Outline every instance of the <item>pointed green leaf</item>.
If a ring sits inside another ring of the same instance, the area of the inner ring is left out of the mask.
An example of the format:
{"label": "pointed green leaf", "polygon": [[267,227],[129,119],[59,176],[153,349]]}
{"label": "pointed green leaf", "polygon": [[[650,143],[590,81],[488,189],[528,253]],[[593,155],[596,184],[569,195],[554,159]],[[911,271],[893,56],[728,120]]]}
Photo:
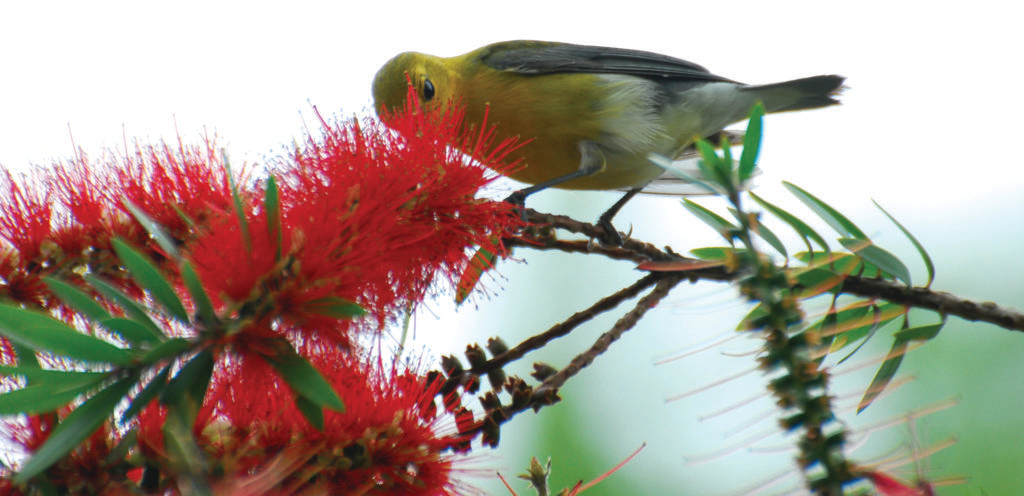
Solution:
{"label": "pointed green leaf", "polygon": [[863,268],[863,261],[858,257],[850,253],[838,252],[799,252],[793,257],[807,264],[807,268],[818,268],[832,271],[840,275],[846,276],[857,272],[857,270]]}
{"label": "pointed green leaf", "polygon": [[791,183],[783,181],[783,185],[788,189],[799,199],[843,236],[858,239],[868,239],[868,237],[852,222],[832,207],[808,192]]}
{"label": "pointed green leaf", "polygon": [[359,305],[346,299],[336,297],[326,297],[310,301],[303,305],[303,310],[309,312],[339,319],[349,319],[365,315],[368,312]]}
{"label": "pointed green leaf", "polygon": [[878,330],[891,321],[883,321],[878,318],[878,309],[873,306],[872,310],[874,318],[870,325],[859,328],[848,332],[842,336],[850,342],[854,342],[863,338],[857,346],[844,357],[836,362],[837,365],[844,363],[861,349],[877,334]]}
{"label": "pointed green leaf", "polygon": [[909,270],[900,260],[889,252],[873,244],[870,240],[862,239],[839,238],[840,244],[866,261],[874,265],[883,271],[892,274],[908,286],[912,286],[911,277]]}
{"label": "pointed green leaf", "polygon": [[145,308],[116,287],[100,278],[90,274],[83,276],[87,283],[106,298],[113,301],[122,308],[127,316],[145,327],[152,336],[152,340],[157,341],[163,341],[166,337],[157,325],[149,316]]}
{"label": "pointed green leaf", "polygon": [[139,207],[127,198],[122,200],[125,206],[148,233],[157,243],[166,255],[173,260],[177,261],[181,261],[181,256],[175,241],[165,231],[161,225],[154,220]]}
{"label": "pointed green leaf", "polygon": [[766,226],[758,220],[751,226],[753,231],[774,249],[784,257],[788,257],[787,251],[784,245],[778,237]]}
{"label": "pointed green leaf", "polygon": [[106,377],[98,377],[85,381],[61,383],[39,383],[0,394],[0,415],[30,414],[51,412],[72,402],[79,396],[95,388]]}
{"label": "pointed green leaf", "polygon": [[317,406],[326,407],[339,412],[344,412],[345,406],[333,388],[314,366],[304,358],[296,353],[289,343],[281,341],[273,356],[264,355],[264,359],[276,370],[297,396],[305,397]]}
{"label": "pointed green leaf", "polygon": [[704,189],[713,195],[723,194],[720,189],[716,189],[713,185],[702,179],[688,173],[679,168],[674,166],[672,160],[660,155],[651,153],[647,156],[648,160],[673,175],[682,179],[688,184],[696,185]]}
{"label": "pointed green leaf", "polygon": [[734,233],[739,229],[719,215],[704,207],[684,197],[683,202],[684,207],[701,220],[713,228],[728,241],[732,239]]}
{"label": "pointed green leaf", "polygon": [[267,216],[268,232],[270,239],[271,245],[275,247],[275,260],[280,260],[282,253],[283,235],[281,225],[281,216],[279,195],[275,177],[271,174],[268,178],[265,192],[264,207]]}
{"label": "pointed green leaf", "polygon": [[794,294],[801,299],[807,299],[832,290],[842,284],[846,278],[832,271],[816,268],[800,268],[802,269],[792,271]]}
{"label": "pointed green leaf", "polygon": [[709,181],[717,188],[728,193],[733,191],[731,177],[731,164],[717,155],[712,144],[704,139],[697,139],[694,144],[702,158],[697,160],[698,168],[705,179]]}
{"label": "pointed green leaf", "polygon": [[894,333],[894,338],[905,341],[909,341],[916,340],[925,341],[933,339],[937,336],[942,328],[945,324],[945,319],[942,322],[903,329]]}
{"label": "pointed green leaf", "polygon": [[160,403],[166,405],[176,405],[197,411],[203,400],[210,380],[212,376],[215,360],[213,352],[209,349],[204,349],[198,353],[180,369],[171,381],[167,383],[160,395]]}
{"label": "pointed green leaf", "polygon": [[183,282],[191,297],[193,304],[201,322],[204,322],[208,326],[217,322],[218,320],[216,313],[211,300],[196,272],[190,262],[183,260],[180,266],[180,271]]}
{"label": "pointed green leaf", "polygon": [[721,247],[704,247],[690,250],[690,253],[699,259],[706,260],[727,261],[739,255],[749,251],[743,248]]}
{"label": "pointed green leaf", "polygon": [[100,321],[111,317],[105,308],[97,302],[95,298],[76,287],[67,283],[51,277],[42,277],[44,283],[50,291],[60,299],[64,303],[94,321]]}
{"label": "pointed green leaf", "polygon": [[887,357],[880,367],[860,402],[857,411],[858,414],[865,410],[884,390],[896,374],[902,361],[907,348],[907,341],[896,339],[893,344]]}
{"label": "pointed green leaf", "polygon": [[155,363],[163,359],[174,357],[183,354],[195,346],[192,342],[184,338],[173,338],[161,343],[147,353],[139,360],[143,363],[150,364]]}
{"label": "pointed green leaf", "polygon": [[739,323],[736,329],[738,331],[745,331],[757,329],[766,326],[769,315],[768,309],[761,303],[758,303]]}
{"label": "pointed green leaf", "polygon": [[801,220],[788,212],[750,192],[750,197],[768,211],[788,224],[800,235],[807,247],[809,252],[813,252],[810,244],[808,238],[814,241],[827,255],[831,250],[823,237],[819,235],[816,231]]}
{"label": "pointed green leaf", "polygon": [[927,270],[928,276],[925,287],[929,288],[934,278],[935,268],[932,260],[928,253],[921,243],[897,220],[878,203],[872,200],[875,205],[896,225],[913,244],[922,258]]}
{"label": "pointed green leaf", "polygon": [[127,342],[137,345],[142,344],[148,347],[161,342],[153,336],[150,329],[134,320],[117,317],[112,317],[98,322],[101,326],[110,331],[117,334]]}
{"label": "pointed green leaf", "polygon": [[295,405],[300,412],[314,428],[319,431],[323,431],[325,425],[323,408],[310,400],[302,396],[295,396]]}
{"label": "pointed green leaf", "polygon": [[44,369],[28,366],[30,367],[21,366],[17,367],[7,366],[0,366],[0,375],[24,377],[29,383],[57,385],[69,387],[84,384],[93,384],[98,382],[109,376],[109,372],[87,372]]}
{"label": "pointed green leaf", "polygon": [[122,399],[135,384],[136,377],[127,377],[105,388],[73,410],[54,430],[47,440],[25,463],[12,480],[15,485],[24,484],[44,471],[69,453],[97,430],[114,410]]}
{"label": "pointed green leaf", "polygon": [[243,237],[243,241],[247,252],[252,253],[252,242],[247,218],[243,201],[238,189],[237,185],[231,172],[229,163],[225,154],[224,159],[226,174],[232,194],[232,197],[236,216],[238,217],[240,230]]}
{"label": "pointed green leaf", "polygon": [[136,416],[152,402],[162,391],[167,381],[172,365],[169,364],[162,369],[131,401],[128,407],[121,416],[122,423],[126,423]]}
{"label": "pointed green leaf", "polygon": [[113,239],[112,245],[120,260],[139,286],[147,290],[150,294],[170,315],[182,323],[189,324],[190,320],[189,316],[173,288],[157,267],[143,255],[131,247],[121,239]]}
{"label": "pointed green leaf", "polygon": [[458,306],[468,298],[484,273],[492,268],[497,258],[497,254],[491,250],[480,247],[469,261],[464,269],[457,286],[455,301]]}
{"label": "pointed green leaf", "polygon": [[95,363],[109,363],[117,365],[131,365],[133,361],[131,353],[127,350],[116,347],[105,341],[82,333],[49,315],[8,304],[0,304],[0,334],[17,344],[38,351],[48,351],[60,356]]}
{"label": "pointed green leaf", "polygon": [[12,342],[12,347],[15,353],[16,362],[19,366],[24,367],[40,368],[40,364],[35,354],[35,350],[29,347],[23,345],[17,342]]}
{"label": "pointed green leaf", "polygon": [[738,171],[739,179],[741,184],[746,182],[753,174],[756,167],[763,131],[763,117],[765,113],[764,105],[759,101],[751,110],[749,119],[743,143],[743,150],[740,159]]}

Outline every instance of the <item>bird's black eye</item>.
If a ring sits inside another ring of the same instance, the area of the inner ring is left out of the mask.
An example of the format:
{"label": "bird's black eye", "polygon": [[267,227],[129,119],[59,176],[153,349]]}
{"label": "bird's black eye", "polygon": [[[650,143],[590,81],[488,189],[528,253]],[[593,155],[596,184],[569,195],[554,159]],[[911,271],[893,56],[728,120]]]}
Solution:
{"label": "bird's black eye", "polygon": [[425,78],[423,85],[423,95],[424,101],[430,101],[435,95],[435,90],[434,86],[430,80]]}

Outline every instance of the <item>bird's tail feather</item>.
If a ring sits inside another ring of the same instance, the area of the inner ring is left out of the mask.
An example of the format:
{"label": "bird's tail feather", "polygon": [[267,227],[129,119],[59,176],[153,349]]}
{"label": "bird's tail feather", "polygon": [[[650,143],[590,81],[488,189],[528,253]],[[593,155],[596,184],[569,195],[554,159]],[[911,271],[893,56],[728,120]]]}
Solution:
{"label": "bird's tail feather", "polygon": [[743,91],[755,91],[765,106],[766,111],[770,113],[792,111],[824,107],[840,103],[835,97],[842,91],[845,78],[837,75],[822,75],[771,84],[745,86]]}

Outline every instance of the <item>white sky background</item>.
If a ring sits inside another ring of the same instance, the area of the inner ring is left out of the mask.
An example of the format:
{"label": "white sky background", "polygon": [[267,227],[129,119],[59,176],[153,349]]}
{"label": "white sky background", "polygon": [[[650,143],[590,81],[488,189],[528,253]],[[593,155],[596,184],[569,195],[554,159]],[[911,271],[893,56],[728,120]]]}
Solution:
{"label": "white sky background", "polygon": [[[14,170],[72,155],[68,125],[77,144],[93,155],[137,138],[145,142],[176,139],[175,122],[185,142],[198,142],[204,129],[221,136],[233,161],[260,161],[301,135],[313,103],[327,116],[362,114],[370,107],[370,84],[377,69],[394,54],[409,50],[452,56],[491,42],[513,39],[538,39],[645,49],[694,61],[721,75],[744,82],[765,83],[834,72],[849,77],[842,107],[768,117],[760,183],[765,196],[789,207],[798,205],[777,186],[780,180],[792,180],[861,221],[861,227],[885,226],[888,239],[900,239],[868,200],[878,200],[928,243],[967,242],[950,230],[1019,224],[1024,202],[1024,162],[1015,144],[1024,134],[1024,106],[1020,94],[1019,51],[1024,44],[1016,5],[1002,0],[963,2],[776,2],[742,1],[574,3],[549,1],[483,2],[199,2],[25,2],[0,5],[0,167]],[[590,193],[548,193],[578,202],[590,202]],[[622,215],[645,215],[642,200]],[[603,195],[590,215],[596,216],[608,203]],[[523,458],[510,464],[505,473],[519,469]]]}

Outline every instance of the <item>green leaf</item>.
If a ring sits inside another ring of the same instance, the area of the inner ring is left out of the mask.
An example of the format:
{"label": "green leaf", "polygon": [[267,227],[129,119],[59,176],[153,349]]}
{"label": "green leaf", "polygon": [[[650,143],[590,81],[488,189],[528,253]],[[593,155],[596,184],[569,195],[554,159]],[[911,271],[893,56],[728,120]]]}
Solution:
{"label": "green leaf", "polygon": [[719,215],[708,209],[684,197],[683,202],[683,206],[698,218],[713,228],[728,241],[732,240],[733,234],[739,229],[727,220]]}
{"label": "green leaf", "polygon": [[457,305],[461,305],[470,295],[484,273],[492,268],[497,258],[497,254],[491,250],[481,247],[476,252],[464,269],[457,286],[455,301]]}
{"label": "green leaf", "polygon": [[192,265],[187,260],[183,260],[180,266],[180,271],[183,282],[190,295],[200,320],[209,326],[219,321],[211,300],[202,283]]}
{"label": "green leaf", "polygon": [[763,327],[765,319],[769,317],[769,312],[763,303],[758,303],[739,323],[736,329],[738,331],[745,331],[757,329]]}
{"label": "green leaf", "polygon": [[863,268],[863,261],[858,257],[850,253],[836,252],[798,252],[793,257],[808,264],[807,268],[818,268],[830,270],[840,275],[849,275],[855,272],[859,268]]}
{"label": "green leaf", "polygon": [[878,203],[872,200],[875,205],[896,225],[913,244],[922,258],[927,270],[928,277],[925,287],[929,288],[934,280],[935,268],[931,258],[921,243],[898,221]]}
{"label": "green leaf", "polygon": [[7,366],[0,366],[0,375],[11,376],[19,376],[24,377],[29,383],[43,383],[53,385],[58,385],[71,386],[89,383],[96,383],[109,376],[109,372],[86,372],[45,369],[29,366],[21,366],[17,367]]}
{"label": "green leaf", "polygon": [[125,366],[133,364],[132,354],[127,350],[116,347],[100,339],[84,334],[49,315],[8,304],[0,304],[0,334],[17,344],[38,351],[48,351],[60,356],[95,363],[108,363]]}
{"label": "green leaf", "polygon": [[889,303],[876,304],[867,300],[862,300],[849,305],[837,313],[833,328],[823,328],[823,332],[835,335],[836,339],[832,346],[830,351],[836,351],[845,347],[869,334],[873,327],[886,324],[906,314],[906,308],[900,305]]}
{"label": "green leaf", "polygon": [[54,430],[47,440],[26,462],[14,477],[12,482],[16,485],[24,484],[41,473],[64,457],[95,432],[115,409],[122,399],[135,384],[137,377],[127,377],[105,388],[73,410]]}
{"label": "green leaf", "polygon": [[365,315],[368,312],[359,305],[351,301],[337,297],[326,297],[306,302],[302,308],[305,311],[338,319],[349,319]]}
{"label": "green leaf", "polygon": [[252,245],[249,227],[244,205],[236,183],[230,169],[230,166],[226,156],[224,158],[225,168],[227,169],[226,174],[232,194],[233,203],[235,209],[235,213],[239,220],[239,225],[245,247],[248,253],[252,253]]}
{"label": "green leaf", "polygon": [[0,415],[30,414],[51,412],[72,402],[79,396],[95,388],[107,375],[85,381],[61,383],[41,383],[28,386],[0,394]]}
{"label": "green leaf", "polygon": [[731,179],[730,163],[717,155],[711,143],[704,139],[697,139],[694,144],[702,158],[698,160],[698,168],[703,176],[718,188],[726,192],[730,192],[734,191]]}
{"label": "green leaf", "polygon": [[793,289],[796,296],[801,299],[807,299],[832,290],[842,284],[845,279],[843,276],[831,271],[819,268],[801,268],[791,272],[793,279]]}
{"label": "green leaf", "polygon": [[120,260],[139,286],[148,290],[151,296],[173,317],[182,323],[189,324],[190,320],[189,316],[173,288],[157,267],[150,262],[146,257],[131,247],[121,239],[113,239],[112,245]]}
{"label": "green leaf", "polygon": [[160,396],[161,403],[165,405],[176,405],[184,407],[193,411],[197,411],[203,400],[210,380],[212,376],[215,360],[213,352],[209,349],[204,349],[195,355],[189,362],[185,364],[164,388]]}
{"label": "green leaf", "polygon": [[763,117],[765,113],[764,105],[759,101],[751,110],[749,119],[743,142],[743,150],[740,159],[738,171],[739,180],[741,184],[745,183],[753,174],[756,167],[763,131]]}
{"label": "green leaf", "polygon": [[83,314],[93,321],[100,321],[111,317],[109,313],[103,306],[98,303],[94,297],[86,293],[73,285],[51,277],[44,277],[42,279],[47,288],[63,302],[75,310]]}
{"label": "green leaf", "polygon": [[16,359],[16,363],[22,367],[40,368],[40,364],[35,354],[35,350],[18,343],[19,342],[12,342],[12,347],[15,353]]}
{"label": "green leaf", "polygon": [[344,412],[345,406],[333,388],[320,373],[317,369],[310,364],[306,359],[297,354],[288,342],[280,341],[274,356],[264,355],[264,359],[280,374],[282,378],[291,388],[297,396],[305,397],[317,406],[326,407],[339,412]]}
{"label": "green leaf", "polygon": [[651,153],[647,156],[648,160],[668,172],[682,179],[688,184],[694,184],[704,189],[714,196],[722,193],[721,189],[717,189],[711,184],[702,179],[692,175],[673,165],[673,161],[661,155]]}
{"label": "green leaf", "polygon": [[866,261],[874,265],[883,271],[892,274],[909,286],[912,286],[911,277],[909,270],[900,260],[889,252],[873,244],[870,240],[862,239],[839,238],[840,244]]}
{"label": "green leaf", "polygon": [[151,364],[163,359],[173,357],[182,354],[191,349],[194,345],[192,342],[184,338],[173,338],[161,343],[144,355],[141,359],[141,363]]}
{"label": "green leaf", "polygon": [[807,247],[809,252],[814,252],[808,240],[809,239],[813,240],[827,255],[830,251],[828,244],[817,232],[801,220],[788,212],[750,192],[750,197],[768,211],[788,224],[800,235]]}
{"label": "green leaf", "polygon": [[295,405],[300,412],[314,428],[319,431],[323,431],[325,424],[323,408],[305,397],[301,396],[295,396]]}
{"label": "green leaf", "polygon": [[122,423],[126,423],[137,415],[153,401],[162,391],[167,381],[172,365],[166,366],[134,397],[128,407],[122,415],[121,419]]}
{"label": "green leaf", "polygon": [[88,283],[102,295],[118,304],[124,311],[127,316],[145,327],[152,336],[154,341],[163,341],[166,337],[157,325],[149,316],[145,308],[130,297],[125,294],[118,288],[96,276],[88,274],[83,277]]}
{"label": "green leaf", "polygon": [[282,255],[283,235],[281,225],[281,220],[280,203],[278,190],[274,176],[270,175],[267,180],[264,202],[264,208],[267,216],[268,232],[270,239],[271,245],[275,247],[275,260],[280,260]]}
{"label": "green leaf", "polygon": [[721,247],[704,247],[690,250],[691,254],[700,259],[705,260],[728,261],[749,251],[743,248]]}
{"label": "green leaf", "polygon": [[779,238],[768,227],[761,223],[759,219],[756,219],[752,227],[754,232],[784,257],[788,257],[786,248]]}
{"label": "green leaf", "polygon": [[897,372],[902,361],[907,348],[907,341],[896,338],[887,357],[880,367],[860,402],[857,411],[858,414],[865,410],[884,390],[891,381]]}
{"label": "green leaf", "polygon": [[116,333],[126,341],[133,344],[142,344],[151,345],[161,342],[153,336],[150,329],[134,320],[117,317],[112,317],[98,322],[101,326],[110,331]]}
{"label": "green leaf", "polygon": [[895,339],[909,341],[916,340],[925,341],[933,339],[937,336],[946,323],[945,319],[938,323],[912,327],[902,329],[893,334]]}
{"label": "green leaf", "polygon": [[175,241],[165,231],[160,224],[154,220],[139,207],[130,200],[126,198],[122,200],[124,205],[157,243],[166,255],[170,258],[176,261],[181,261],[181,256]]}
{"label": "green leaf", "polygon": [[879,312],[877,308],[873,306],[872,311],[875,317],[872,321],[871,325],[852,330],[842,336],[850,342],[854,342],[863,336],[863,340],[851,351],[844,357],[836,362],[837,365],[844,363],[861,349],[876,335],[878,330],[892,321],[888,320],[884,321],[877,317]]}
{"label": "green leaf", "polygon": [[806,191],[791,183],[783,181],[783,185],[788,189],[799,199],[843,236],[858,239],[868,239],[868,237],[852,222],[832,207]]}

